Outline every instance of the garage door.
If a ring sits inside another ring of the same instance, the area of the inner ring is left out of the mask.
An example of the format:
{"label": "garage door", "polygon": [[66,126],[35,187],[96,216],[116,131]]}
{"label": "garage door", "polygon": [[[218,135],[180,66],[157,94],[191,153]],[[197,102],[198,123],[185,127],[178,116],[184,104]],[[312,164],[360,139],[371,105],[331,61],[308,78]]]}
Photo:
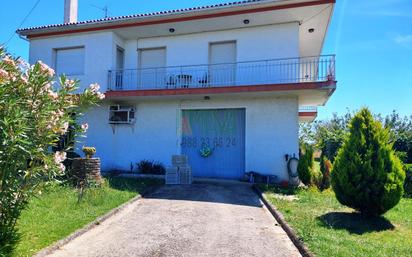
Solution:
{"label": "garage door", "polygon": [[182,114],[182,153],[189,157],[189,163],[192,167],[193,175],[197,177],[223,178],[230,179],[237,179],[241,178],[244,172],[245,159],[244,155],[245,143],[245,109],[214,109],[212,110],[184,110]]}

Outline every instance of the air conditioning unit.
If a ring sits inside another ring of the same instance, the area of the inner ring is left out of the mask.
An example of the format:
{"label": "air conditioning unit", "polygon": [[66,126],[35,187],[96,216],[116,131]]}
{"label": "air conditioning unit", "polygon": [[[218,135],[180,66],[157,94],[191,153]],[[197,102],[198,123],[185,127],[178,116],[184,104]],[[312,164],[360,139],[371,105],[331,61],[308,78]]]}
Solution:
{"label": "air conditioning unit", "polygon": [[109,123],[112,124],[131,124],[135,122],[135,108],[131,106],[113,105],[109,107]]}

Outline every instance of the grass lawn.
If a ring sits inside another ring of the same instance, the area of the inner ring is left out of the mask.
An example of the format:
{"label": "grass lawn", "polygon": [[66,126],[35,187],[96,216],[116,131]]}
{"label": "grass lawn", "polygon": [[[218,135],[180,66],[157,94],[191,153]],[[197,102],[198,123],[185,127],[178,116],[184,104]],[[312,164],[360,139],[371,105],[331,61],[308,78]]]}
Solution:
{"label": "grass lawn", "polygon": [[334,257],[343,256],[369,256],[373,257],[386,256],[412,256],[412,199],[403,198],[399,204],[380,218],[369,219],[363,218],[358,214],[338,203],[333,192],[329,190],[322,193],[314,189],[303,190],[295,192],[299,200],[293,201],[281,200],[274,197],[274,191],[280,192],[273,188],[269,188],[262,186],[261,188],[270,201],[281,211],[287,221],[295,230],[299,236],[309,248],[316,256]]}
{"label": "grass lawn", "polygon": [[116,207],[124,203],[137,195],[149,186],[162,183],[161,180],[112,178],[103,187],[99,188],[88,189],[85,193],[83,198],[79,204],[77,191],[73,187],[54,185],[49,187],[42,193],[40,197],[32,199],[27,209],[23,211],[17,225],[21,235],[21,239],[15,251],[15,256],[31,256],[43,248],[65,237]]}

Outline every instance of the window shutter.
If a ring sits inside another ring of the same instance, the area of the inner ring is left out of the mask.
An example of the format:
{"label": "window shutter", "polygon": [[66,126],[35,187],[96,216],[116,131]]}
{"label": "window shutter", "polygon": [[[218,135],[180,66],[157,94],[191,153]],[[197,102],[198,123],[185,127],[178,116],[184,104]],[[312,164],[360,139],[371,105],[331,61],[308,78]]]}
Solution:
{"label": "window shutter", "polygon": [[56,49],[56,61],[55,65],[56,73],[60,75],[60,74],[64,74],[69,76],[74,75],[83,75],[84,73],[85,54],[84,47],[78,47],[80,48],[60,49]]}

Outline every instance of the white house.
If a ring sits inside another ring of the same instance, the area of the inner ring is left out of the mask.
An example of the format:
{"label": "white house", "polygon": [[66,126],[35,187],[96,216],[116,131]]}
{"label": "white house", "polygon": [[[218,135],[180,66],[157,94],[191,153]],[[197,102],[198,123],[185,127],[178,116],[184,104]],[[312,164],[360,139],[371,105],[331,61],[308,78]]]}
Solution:
{"label": "white house", "polygon": [[325,104],[336,88],[334,55],[321,55],[323,44],[336,0],[249,0],[225,4],[77,22],[77,1],[66,0],[65,23],[18,30],[19,34],[30,40],[30,63],[41,60],[55,69],[57,73],[80,79],[83,87],[95,82],[99,83],[106,96],[104,103],[88,112],[85,118],[90,127],[84,145],[97,147],[97,156],[101,158],[103,170],[129,170],[132,164],[144,159],[159,161],[169,166],[173,154],[187,154],[195,176],[237,179],[249,171],[275,175],[281,180],[288,180],[285,155],[298,155],[298,121],[310,121],[316,117],[316,108]]}

